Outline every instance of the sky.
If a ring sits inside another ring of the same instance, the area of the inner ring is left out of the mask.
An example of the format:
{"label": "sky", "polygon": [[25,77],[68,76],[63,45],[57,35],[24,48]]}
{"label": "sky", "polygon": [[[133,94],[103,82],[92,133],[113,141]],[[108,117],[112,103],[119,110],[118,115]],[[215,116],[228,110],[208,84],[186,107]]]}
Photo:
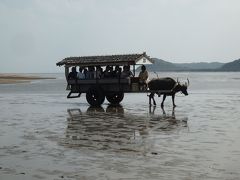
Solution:
{"label": "sky", "polygon": [[229,62],[240,58],[240,0],[20,0],[0,0],[0,73],[11,72],[9,73],[18,72],[35,73],[44,72],[49,73],[63,71],[63,68],[56,67],[56,63],[66,57],[73,56],[84,56],[140,53],[145,52],[151,57],[159,58],[168,61],[177,63],[194,62]]}

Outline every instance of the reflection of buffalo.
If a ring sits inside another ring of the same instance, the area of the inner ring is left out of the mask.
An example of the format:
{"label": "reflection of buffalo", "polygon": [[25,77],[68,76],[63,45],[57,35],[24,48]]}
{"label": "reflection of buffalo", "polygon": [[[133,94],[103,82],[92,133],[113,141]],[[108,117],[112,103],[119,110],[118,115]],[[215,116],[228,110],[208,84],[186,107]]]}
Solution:
{"label": "reflection of buffalo", "polygon": [[[148,84],[149,89],[153,91],[170,91],[168,92],[160,93],[163,94],[163,99],[161,105],[162,108],[164,106],[164,102],[166,98],[166,96],[172,96],[172,102],[174,107],[176,106],[174,101],[175,97],[175,95],[177,92],[181,92],[185,95],[188,95],[187,88],[189,84],[189,82],[184,84],[180,84],[177,80],[177,82],[173,79],[168,77],[166,78],[160,78],[151,80]],[[152,92],[149,96],[149,103],[151,106],[151,99],[153,99],[153,102],[155,106],[156,104],[154,97],[154,94],[158,92]]]}

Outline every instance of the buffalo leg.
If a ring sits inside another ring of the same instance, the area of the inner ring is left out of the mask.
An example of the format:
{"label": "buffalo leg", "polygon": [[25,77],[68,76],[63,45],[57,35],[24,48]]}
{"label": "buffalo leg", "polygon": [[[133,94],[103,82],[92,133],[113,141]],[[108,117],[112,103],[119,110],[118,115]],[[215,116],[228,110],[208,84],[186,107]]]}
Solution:
{"label": "buffalo leg", "polygon": [[151,105],[151,100],[152,92],[149,96],[149,105]]}
{"label": "buffalo leg", "polygon": [[175,102],[175,93],[174,95],[173,93],[172,98],[173,107],[176,107]]}
{"label": "buffalo leg", "polygon": [[153,103],[156,107],[156,103],[154,97],[154,93],[151,93],[149,96],[149,105],[151,105],[151,99],[153,99]]}
{"label": "buffalo leg", "polygon": [[152,97],[154,106],[156,106],[156,102],[154,98],[154,93]]}
{"label": "buffalo leg", "polygon": [[162,109],[164,106],[164,102],[166,98],[166,95],[164,93],[163,98],[161,105]]}

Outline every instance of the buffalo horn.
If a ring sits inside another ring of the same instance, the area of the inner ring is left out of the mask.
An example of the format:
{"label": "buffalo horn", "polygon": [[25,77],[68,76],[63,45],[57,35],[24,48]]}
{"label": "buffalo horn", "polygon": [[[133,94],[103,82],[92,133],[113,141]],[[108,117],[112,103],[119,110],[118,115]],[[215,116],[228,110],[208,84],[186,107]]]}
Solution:
{"label": "buffalo horn", "polygon": [[187,86],[191,85],[190,84],[190,82],[188,78],[187,79]]}
{"label": "buffalo horn", "polygon": [[154,72],[157,76],[157,78],[159,78],[158,74],[154,71]]}

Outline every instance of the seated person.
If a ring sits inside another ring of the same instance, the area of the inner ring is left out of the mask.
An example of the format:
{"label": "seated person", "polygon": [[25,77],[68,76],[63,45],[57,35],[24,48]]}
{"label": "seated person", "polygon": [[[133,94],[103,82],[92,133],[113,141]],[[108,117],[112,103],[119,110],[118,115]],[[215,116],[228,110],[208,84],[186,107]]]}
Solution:
{"label": "seated person", "polygon": [[141,71],[139,74],[139,84],[140,90],[146,90],[147,88],[147,83],[146,82],[148,78],[148,73],[145,66],[143,65],[142,64]]}
{"label": "seated person", "polygon": [[88,69],[88,71],[86,71],[86,79],[94,79],[95,77],[95,67],[93,66],[89,66]]}
{"label": "seated person", "polygon": [[121,74],[122,69],[117,65],[116,67],[115,65],[115,70],[113,72],[113,77],[115,78],[119,78]]}
{"label": "seated person", "polygon": [[84,68],[83,71],[85,78],[86,80],[87,78],[88,71],[87,68]]}
{"label": "seated person", "polygon": [[103,70],[102,70],[101,66],[97,66],[96,69],[96,78],[99,79],[101,78],[103,74]]}
{"label": "seated person", "polygon": [[133,77],[134,76],[132,72],[130,70],[130,66],[128,65],[129,66],[125,66],[124,65],[123,70],[121,73],[121,78]]}
{"label": "seated person", "polygon": [[75,79],[77,79],[77,74],[76,67],[72,67],[71,71],[68,75],[68,80]]}
{"label": "seated person", "polygon": [[83,72],[83,68],[79,67],[79,72],[77,74],[77,78],[80,79],[85,79],[85,74]]}
{"label": "seated person", "polygon": [[113,67],[108,65],[107,67],[106,65],[106,68],[104,72],[103,73],[104,78],[112,78],[113,76]]}

